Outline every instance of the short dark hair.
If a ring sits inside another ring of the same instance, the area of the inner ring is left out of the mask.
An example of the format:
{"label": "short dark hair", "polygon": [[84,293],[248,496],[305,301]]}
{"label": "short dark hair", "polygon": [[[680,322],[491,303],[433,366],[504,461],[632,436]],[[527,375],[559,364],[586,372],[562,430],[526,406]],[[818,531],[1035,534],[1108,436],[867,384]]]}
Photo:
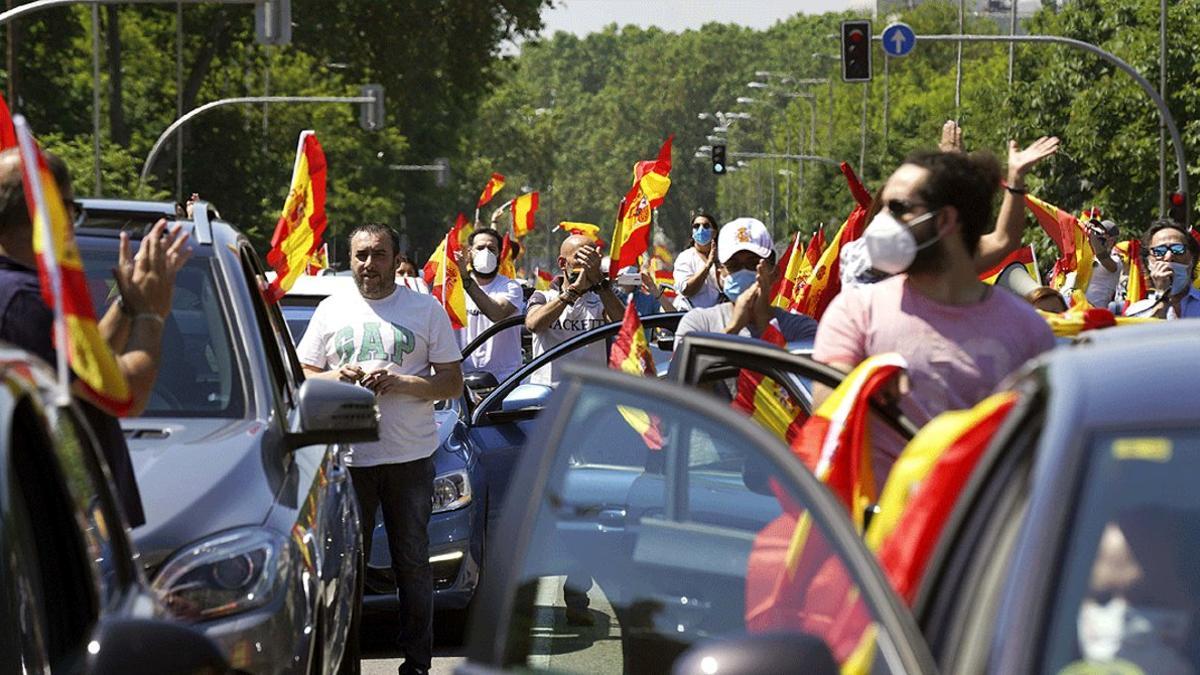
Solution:
{"label": "short dark hair", "polygon": [[479,234],[486,234],[495,238],[498,247],[503,245],[503,239],[498,231],[490,227],[480,227],[473,230],[468,241],[468,246],[473,246],[474,240]]}
{"label": "short dark hair", "polygon": [[932,207],[953,206],[958,210],[964,244],[971,255],[976,254],[980,238],[993,227],[993,200],[1001,179],[1000,164],[990,152],[978,152],[967,154],[956,152],[923,151],[911,154],[902,162],[926,169],[930,174],[918,192],[924,201]]}
{"label": "short dark hair", "polygon": [[393,254],[399,256],[400,254],[400,241],[398,233],[392,228],[385,223],[369,222],[357,226],[351,230],[347,237],[347,242],[348,248],[350,243],[357,234],[364,233],[375,235],[386,235],[390,239],[393,246]]}
{"label": "short dark hair", "polygon": [[[8,161],[7,153],[11,153],[16,162],[16,170],[6,172],[0,176],[0,231],[9,231],[14,228],[30,226],[32,221],[27,208],[23,183],[23,174],[20,168],[19,150],[12,148],[0,155]],[[71,181],[69,169],[64,161],[58,156],[48,151],[43,151],[45,159],[60,192],[65,197],[70,193]]]}
{"label": "short dark hair", "polygon": [[718,226],[718,221],[714,215],[702,207],[691,210],[689,221],[689,226],[691,226],[697,218],[702,217],[707,219],[711,225],[715,228]]}
{"label": "short dark hair", "polygon": [[1193,262],[1200,261],[1200,243],[1188,231],[1183,225],[1170,218],[1160,218],[1153,221],[1144,236],[1142,242],[1144,251],[1148,254],[1154,235],[1163,230],[1170,229],[1177,231],[1182,235]]}

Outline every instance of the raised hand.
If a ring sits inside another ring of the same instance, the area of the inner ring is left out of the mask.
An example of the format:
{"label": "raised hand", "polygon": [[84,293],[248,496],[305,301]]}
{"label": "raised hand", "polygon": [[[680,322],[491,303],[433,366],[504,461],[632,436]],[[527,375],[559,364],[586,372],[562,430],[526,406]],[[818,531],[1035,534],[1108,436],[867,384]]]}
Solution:
{"label": "raised hand", "polygon": [[1055,137],[1042,136],[1024,149],[1020,149],[1015,139],[1009,141],[1008,169],[1010,181],[1022,177],[1039,161],[1056,153],[1059,146],[1059,139]]}
{"label": "raised hand", "polygon": [[962,143],[962,129],[955,120],[947,120],[942,127],[941,137],[938,147],[943,152],[963,152]]}

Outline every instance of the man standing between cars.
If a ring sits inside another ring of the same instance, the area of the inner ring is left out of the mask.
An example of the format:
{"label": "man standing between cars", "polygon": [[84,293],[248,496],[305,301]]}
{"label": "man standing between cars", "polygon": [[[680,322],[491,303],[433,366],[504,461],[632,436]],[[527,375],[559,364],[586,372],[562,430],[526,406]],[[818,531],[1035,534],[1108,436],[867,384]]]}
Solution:
{"label": "man standing between cars", "polygon": [[[181,233],[178,226],[167,231],[165,220],[159,220],[143,239],[136,255],[131,257],[128,234],[121,232],[117,268],[113,271],[120,295],[99,322],[100,332],[109,343],[134,398],[129,415],[139,415],[147,406],[160,365],[163,328],[171,310],[175,276],[190,256],[187,233]],[[36,354],[50,364],[56,363],[53,335],[54,313],[42,299],[31,222],[24,194],[20,155],[15,148],[0,153],[0,339]],[[99,441],[129,525],[134,528],[146,522],[124,434],[116,418],[101,409],[76,381],[72,386],[72,393]],[[66,203],[68,215],[75,215],[74,195],[67,166],[58,157],[46,152],[46,159]]]}
{"label": "man standing between cars", "polygon": [[733,220],[722,227],[717,245],[719,251],[721,284],[723,301],[711,307],[690,309],[679,322],[676,332],[676,344],[689,332],[714,332],[759,337],[766,329],[771,320],[775,319],[785,340],[789,342],[811,338],[817,333],[817,322],[806,315],[788,312],[771,306],[771,290],[778,276],[772,239],[765,225],[759,220],[744,217]]}
{"label": "man standing between cars", "polygon": [[[468,250],[457,252],[455,261],[460,271],[466,293],[467,327],[459,331],[463,347],[497,322],[524,311],[525,306],[523,290],[516,281],[498,273],[499,259],[502,243],[499,233],[493,228],[474,229],[470,237]],[[466,362],[467,370],[491,372],[500,383],[522,366],[521,331],[519,325],[499,332],[473,351]]]}
{"label": "man standing between cars", "polygon": [[677,256],[674,265],[674,283],[678,293],[680,309],[701,308],[711,307],[719,303],[719,288],[716,276],[717,253],[718,247],[715,242],[716,228],[716,219],[702,209],[696,209],[692,214],[691,223],[693,244]]}
{"label": "man standing between cars", "polygon": [[[1009,292],[979,281],[975,260],[982,234],[990,228],[992,198],[1000,182],[1000,169],[994,157],[951,152],[923,152],[910,155],[887,181],[881,194],[882,209],[863,234],[874,265],[895,276],[874,284],[845,290],[835,298],[821,319],[813,352],[814,359],[848,372],[869,356],[894,351],[906,358],[911,392],[900,399],[900,408],[920,427],[943,411],[970,408],[991,393],[999,382],[1030,358],[1055,345],[1049,326],[1026,301]],[[876,480],[882,484],[902,446],[897,436],[881,433],[877,438],[874,463]],[[819,403],[829,390],[814,391]],[[1008,189],[1020,191],[1023,186],[1009,183]]]}
{"label": "man standing between cars", "polygon": [[353,445],[347,460],[360,507],[364,552],[370,551],[376,511],[381,507],[401,606],[401,647],[405,660],[400,673],[425,673],[431,668],[433,579],[429,560],[428,524],[431,515],[434,466],[431,456],[438,445],[433,414],[434,401],[458,396],[462,389],[460,353],[446,313],[434,298],[395,284],[399,241],[396,232],[385,225],[372,223],[357,227],[350,233],[350,264],[357,292],[343,292],[328,297],[318,305],[296,352],[308,376],[357,383],[375,392],[380,410],[380,441]]}
{"label": "man standing between cars", "polygon": [[[622,320],[624,309],[622,301],[614,294],[606,272],[601,270],[601,256],[593,241],[581,235],[571,235],[561,244],[558,263],[563,275],[553,281],[550,289],[533,293],[529,300],[525,323],[526,327],[532,334],[533,357],[537,356],[570,338],[605,324]],[[558,368],[564,360],[589,360],[599,364],[607,363],[607,354],[604,342],[595,342],[541,368],[531,376],[531,383],[553,385],[558,381]]]}

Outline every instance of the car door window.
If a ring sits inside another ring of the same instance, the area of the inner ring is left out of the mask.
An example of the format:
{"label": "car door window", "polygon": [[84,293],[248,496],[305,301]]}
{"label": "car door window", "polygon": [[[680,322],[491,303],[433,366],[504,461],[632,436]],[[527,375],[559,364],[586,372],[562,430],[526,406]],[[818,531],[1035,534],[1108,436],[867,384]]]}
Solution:
{"label": "car door window", "polygon": [[[880,575],[871,577],[881,595],[868,602],[861,576],[869,558],[834,503],[773,438],[762,432],[747,433],[736,414],[685,391],[686,401],[610,384],[588,383],[565,411],[561,434],[547,450],[548,478],[538,500],[529,546],[522,553],[519,578],[508,580],[515,594],[506,662],[514,665],[565,672],[666,672],[684,651],[698,641],[756,633],[788,632],[818,636],[840,663],[866,665],[883,674],[903,669],[895,653],[894,630],[881,629],[879,597],[891,598]],[[858,557],[848,566],[849,545]]]}
{"label": "car door window", "polygon": [[240,259],[250,296],[267,360],[267,366],[274,390],[284,405],[290,405],[298,382],[302,379],[298,362],[290,345],[290,335],[276,307],[271,307],[266,303],[262,291],[266,287],[267,281],[253,252],[246,246],[240,250]]}

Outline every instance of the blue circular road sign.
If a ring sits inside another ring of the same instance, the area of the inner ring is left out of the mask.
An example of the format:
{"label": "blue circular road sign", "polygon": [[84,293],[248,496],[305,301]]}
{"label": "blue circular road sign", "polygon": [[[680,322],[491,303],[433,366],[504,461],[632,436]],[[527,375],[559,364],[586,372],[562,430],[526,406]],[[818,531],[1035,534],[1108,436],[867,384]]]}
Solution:
{"label": "blue circular road sign", "polygon": [[895,22],[886,27],[881,36],[882,45],[885,53],[893,57],[902,57],[910,53],[916,44],[916,36],[911,27],[902,22]]}

